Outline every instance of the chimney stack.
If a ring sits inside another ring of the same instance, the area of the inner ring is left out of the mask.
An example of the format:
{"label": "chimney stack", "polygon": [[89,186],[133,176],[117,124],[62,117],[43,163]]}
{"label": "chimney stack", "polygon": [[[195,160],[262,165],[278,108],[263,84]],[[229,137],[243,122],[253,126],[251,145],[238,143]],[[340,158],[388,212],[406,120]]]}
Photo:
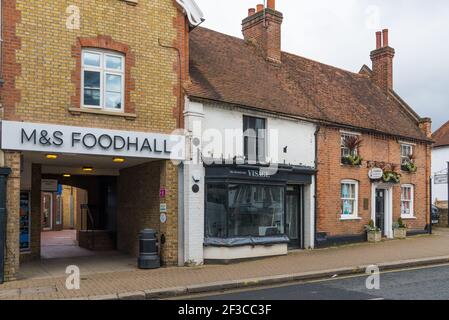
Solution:
{"label": "chimney stack", "polygon": [[283,16],[281,12],[276,11],[275,0],[268,0],[266,9],[263,4],[256,5],[257,10],[249,9],[249,16],[242,21],[242,30],[245,40],[253,43],[260,48],[267,60],[277,63],[281,63],[281,27],[283,19]]}
{"label": "chimney stack", "polygon": [[376,32],[376,49],[371,52],[372,68],[373,73],[372,78],[375,84],[379,86],[382,90],[388,93],[389,90],[393,90],[393,59],[395,55],[395,50],[389,46],[389,33],[388,29],[385,29],[381,32]]}

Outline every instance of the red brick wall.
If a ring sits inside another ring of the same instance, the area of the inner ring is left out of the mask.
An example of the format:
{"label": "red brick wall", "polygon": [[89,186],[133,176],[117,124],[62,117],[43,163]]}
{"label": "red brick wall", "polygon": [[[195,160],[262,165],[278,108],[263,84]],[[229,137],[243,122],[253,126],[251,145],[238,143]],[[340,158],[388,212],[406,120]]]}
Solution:
{"label": "red brick wall", "polygon": [[[358,152],[364,160],[362,167],[354,167],[341,165],[340,140],[341,133],[339,129],[327,127],[322,127],[317,137],[318,150],[317,199],[317,233],[324,232],[329,236],[339,236],[358,235],[364,233],[364,227],[371,219],[371,188],[372,184],[368,176],[369,169],[366,161],[376,161],[400,165],[400,143],[395,139],[384,136],[377,136],[369,134],[362,134],[363,144]],[[415,185],[414,205],[416,220],[406,220],[405,223],[413,230],[423,230],[429,222],[428,181],[430,153],[428,151],[428,146],[421,144],[415,144],[414,149],[418,171],[414,174],[402,172],[401,183],[393,186],[393,223],[400,217],[400,208],[401,184],[411,184]],[[350,179],[359,181],[358,213],[361,220],[349,221],[341,221],[340,202],[341,180]],[[363,207],[364,199],[368,201],[368,210]]]}

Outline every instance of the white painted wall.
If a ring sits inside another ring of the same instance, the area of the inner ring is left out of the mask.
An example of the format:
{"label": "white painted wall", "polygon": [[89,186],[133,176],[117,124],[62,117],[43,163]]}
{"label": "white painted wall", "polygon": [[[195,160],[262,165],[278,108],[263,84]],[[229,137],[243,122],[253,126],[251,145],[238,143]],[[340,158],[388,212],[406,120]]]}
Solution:
{"label": "white painted wall", "polygon": [[[180,249],[183,253],[184,262],[196,265],[202,264],[205,259],[236,259],[284,254],[287,254],[287,245],[229,248],[203,247],[204,237],[204,188],[205,174],[200,155],[201,149],[204,157],[218,159],[231,159],[235,156],[243,156],[243,115],[259,117],[267,119],[267,157],[277,164],[301,165],[315,167],[315,134],[316,128],[314,124],[298,120],[278,117],[263,113],[250,111],[213,104],[205,104],[191,101],[186,99],[184,116],[187,133],[186,141],[187,145],[186,150],[187,159],[184,163],[184,192],[181,196],[183,200],[183,207],[180,213],[184,222],[184,231]],[[314,248],[314,182],[311,186],[305,186],[305,220],[307,224],[305,238],[305,244],[307,248]],[[194,176],[201,188],[199,193],[195,194],[191,190],[194,182]],[[234,134],[234,141],[225,141],[226,133]],[[192,140],[200,137],[201,144],[197,146],[192,146]],[[283,152],[284,146],[288,148],[287,153]]]}
{"label": "white painted wall", "polygon": [[[438,174],[447,173],[447,163],[449,160],[449,146],[444,147],[436,148],[432,149],[432,175]],[[437,185],[433,184],[433,204],[436,200],[443,201],[448,200],[447,189],[447,185]]]}
{"label": "white painted wall", "polygon": [[[217,105],[205,105],[204,107],[204,116],[203,131],[205,134],[204,148],[203,153],[207,157],[222,158],[222,154],[227,159],[231,159],[235,156],[243,156],[243,116],[245,115],[263,118],[267,119],[267,133],[268,131],[267,144],[268,157],[274,163],[282,164],[303,165],[313,167],[315,166],[315,137],[316,125],[298,120],[277,117],[257,112],[246,111]],[[224,137],[227,130],[230,131],[234,130],[240,134],[235,140],[241,143],[231,151],[226,150]],[[217,131],[221,133],[223,140],[219,143],[211,143],[210,139]],[[283,152],[284,147],[287,147],[287,153]]]}

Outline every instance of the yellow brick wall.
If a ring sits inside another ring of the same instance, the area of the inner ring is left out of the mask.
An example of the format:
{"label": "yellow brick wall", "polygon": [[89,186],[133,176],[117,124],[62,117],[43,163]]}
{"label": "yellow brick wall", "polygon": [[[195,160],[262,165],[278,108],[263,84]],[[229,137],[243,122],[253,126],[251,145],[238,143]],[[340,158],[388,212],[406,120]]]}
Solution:
{"label": "yellow brick wall", "polygon": [[[170,132],[176,127],[176,120],[172,112],[178,103],[175,95],[178,78],[176,71],[177,56],[175,51],[159,46],[158,38],[162,43],[172,45],[176,39],[176,32],[174,20],[177,16],[177,10],[173,0],[161,0],[155,1],[143,0],[134,6],[120,0],[17,0],[17,8],[21,13],[21,21],[17,26],[17,35],[21,40],[21,49],[17,52],[16,59],[21,66],[21,74],[16,80],[16,87],[20,92],[21,98],[16,109],[16,116],[23,121],[51,123],[141,131]],[[135,106],[137,118],[133,120],[127,120],[121,117],[85,114],[73,116],[68,110],[71,105],[71,98],[75,93],[75,87],[71,78],[76,66],[76,59],[72,57],[72,47],[76,45],[78,37],[96,37],[100,35],[110,36],[113,40],[129,46],[135,57],[135,64],[130,73],[135,82],[135,89],[131,94],[131,100]],[[77,5],[80,10],[80,30],[67,30],[66,21],[70,15],[66,12],[68,5]]]}

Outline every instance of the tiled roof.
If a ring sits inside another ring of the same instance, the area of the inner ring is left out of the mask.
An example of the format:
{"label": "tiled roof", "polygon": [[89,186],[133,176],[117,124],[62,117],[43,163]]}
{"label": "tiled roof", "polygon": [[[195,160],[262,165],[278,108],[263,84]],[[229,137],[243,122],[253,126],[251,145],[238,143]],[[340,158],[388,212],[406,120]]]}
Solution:
{"label": "tiled roof", "polygon": [[255,47],[241,39],[200,27],[190,32],[190,71],[191,83],[187,88],[187,94],[193,97],[234,104],[244,107],[270,111],[320,121],[420,140],[428,140],[419,128],[418,124],[395,98],[389,97],[364,74],[353,73],[288,53],[282,52],[282,64],[278,65],[268,62]]}
{"label": "tiled roof", "polygon": [[433,134],[433,138],[435,141],[434,147],[449,146],[449,121],[448,121]]}

